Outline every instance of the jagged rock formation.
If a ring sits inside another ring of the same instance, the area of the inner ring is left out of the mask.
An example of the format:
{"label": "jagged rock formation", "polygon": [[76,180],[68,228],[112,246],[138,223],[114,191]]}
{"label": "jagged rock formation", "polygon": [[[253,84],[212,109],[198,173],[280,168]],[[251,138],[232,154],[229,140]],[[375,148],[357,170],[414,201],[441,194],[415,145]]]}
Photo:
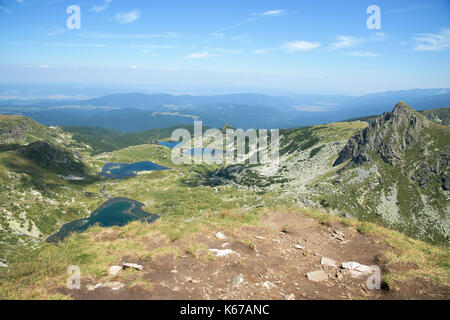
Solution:
{"label": "jagged rock formation", "polygon": [[395,107],[393,111],[378,117],[366,128],[353,136],[341,152],[332,166],[336,166],[349,160],[356,165],[371,161],[369,153],[373,152],[377,153],[386,163],[393,164],[401,162],[403,158],[403,154],[406,149],[414,147],[419,140],[419,136],[424,128],[430,125],[430,121],[403,102],[399,102]]}

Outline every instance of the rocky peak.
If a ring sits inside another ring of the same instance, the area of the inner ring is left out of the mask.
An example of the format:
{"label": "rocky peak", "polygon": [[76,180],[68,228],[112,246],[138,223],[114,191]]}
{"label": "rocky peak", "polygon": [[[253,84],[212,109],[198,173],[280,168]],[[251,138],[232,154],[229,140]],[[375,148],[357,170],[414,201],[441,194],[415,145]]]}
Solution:
{"label": "rocky peak", "polygon": [[392,112],[386,113],[376,118],[369,126],[355,134],[340,153],[333,166],[335,166],[349,160],[355,164],[360,164],[371,160],[369,155],[370,151],[379,154],[384,161],[390,164],[394,164],[402,161],[402,156],[405,150],[412,147],[417,144],[420,134],[424,128],[430,125],[430,121],[410,107],[409,105],[403,102],[399,102],[395,107]]}

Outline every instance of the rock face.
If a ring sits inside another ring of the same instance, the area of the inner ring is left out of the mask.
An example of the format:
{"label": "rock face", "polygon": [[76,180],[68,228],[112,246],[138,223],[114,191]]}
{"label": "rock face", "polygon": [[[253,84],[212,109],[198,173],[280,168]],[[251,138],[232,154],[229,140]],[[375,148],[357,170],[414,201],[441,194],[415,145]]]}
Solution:
{"label": "rock face", "polygon": [[68,174],[72,173],[83,174],[85,170],[83,163],[76,159],[75,155],[71,152],[44,141],[36,141],[18,150],[18,153],[22,156],[32,161],[39,166],[46,169],[51,169],[58,173]]}
{"label": "rock face", "polygon": [[404,102],[399,102],[392,112],[386,113],[378,117],[368,127],[354,135],[340,153],[333,165],[336,166],[348,160],[353,164],[357,165],[370,161],[370,152],[376,153],[387,163],[391,165],[402,161],[404,151],[415,146],[419,140],[420,135],[423,129],[430,125],[429,120],[414,110]]}
{"label": "rock face", "polygon": [[29,118],[23,116],[5,115],[0,115],[0,144],[23,144],[32,142],[38,139],[45,139],[52,140],[52,134],[48,128],[40,124]]}

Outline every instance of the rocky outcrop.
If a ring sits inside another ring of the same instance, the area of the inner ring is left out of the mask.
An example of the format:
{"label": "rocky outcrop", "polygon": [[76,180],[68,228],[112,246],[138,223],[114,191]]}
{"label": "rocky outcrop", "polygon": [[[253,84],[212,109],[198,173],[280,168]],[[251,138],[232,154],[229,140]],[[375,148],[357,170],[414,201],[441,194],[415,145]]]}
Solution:
{"label": "rocky outcrop", "polygon": [[39,166],[46,169],[50,169],[57,173],[66,174],[75,173],[79,175],[83,175],[85,171],[85,167],[83,163],[76,159],[73,153],[62,148],[54,145],[45,141],[36,141],[18,150],[18,153],[22,156],[32,161]]}
{"label": "rocky outcrop", "polygon": [[29,118],[23,116],[5,115],[0,115],[0,144],[23,144],[32,142],[39,139],[46,139],[50,137],[50,134],[48,128],[40,124]]}
{"label": "rocky outcrop", "polygon": [[423,129],[430,125],[430,121],[403,102],[397,104],[392,112],[386,113],[376,118],[368,127],[354,135],[340,153],[333,165],[336,166],[350,159],[353,164],[358,165],[370,161],[370,153],[377,153],[386,163],[393,164],[401,162],[406,149],[414,147],[419,140],[420,135]]}

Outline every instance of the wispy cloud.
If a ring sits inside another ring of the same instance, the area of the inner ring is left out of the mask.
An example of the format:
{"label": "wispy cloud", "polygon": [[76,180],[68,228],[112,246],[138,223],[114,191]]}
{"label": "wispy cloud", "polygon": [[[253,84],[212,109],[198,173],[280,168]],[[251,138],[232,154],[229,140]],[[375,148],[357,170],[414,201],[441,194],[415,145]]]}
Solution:
{"label": "wispy cloud", "polygon": [[112,1],[113,0],[104,0],[103,4],[99,5],[93,5],[90,9],[89,11],[94,12],[100,12],[107,9]]}
{"label": "wispy cloud", "polygon": [[68,31],[66,30],[68,29],[63,28],[58,26],[59,27],[55,27],[55,29],[49,32],[48,35],[49,36],[56,36],[62,34],[63,34]]}
{"label": "wispy cloud", "polygon": [[359,51],[354,51],[352,52],[348,52],[344,53],[344,55],[351,56],[368,57],[376,57],[380,56],[379,54],[371,52]]}
{"label": "wispy cloud", "polygon": [[436,33],[422,33],[417,35],[412,39],[416,42],[413,50],[418,51],[441,51],[446,49],[450,47],[450,29],[445,28]]}
{"label": "wispy cloud", "polygon": [[180,36],[179,34],[172,32],[168,32],[157,34],[114,34],[106,33],[93,32],[89,33],[86,33],[81,36],[83,36],[88,38],[97,39],[145,39],[166,38],[179,38]]}
{"label": "wispy cloud", "polygon": [[252,51],[253,54],[260,55],[264,55],[268,54],[271,50],[272,49],[259,49]]}
{"label": "wispy cloud", "polygon": [[340,35],[336,37],[336,41],[332,43],[330,47],[335,50],[343,49],[348,48],[352,48],[366,41],[365,40],[365,39],[353,37],[354,36],[344,36]]}
{"label": "wispy cloud", "polygon": [[289,52],[308,51],[319,47],[321,43],[317,42],[299,41],[291,41],[293,42],[286,43],[284,46],[284,48],[288,50]]}
{"label": "wispy cloud", "polygon": [[235,50],[220,48],[205,48],[205,50],[201,52],[193,53],[186,55],[185,58],[192,59],[200,59],[219,56],[227,55],[231,55],[240,53],[240,50]]}
{"label": "wispy cloud", "polygon": [[126,13],[117,13],[113,18],[121,24],[126,24],[131,23],[137,20],[140,16],[140,12],[136,10],[133,10],[133,11]]}
{"label": "wispy cloud", "polygon": [[1,6],[0,5],[0,10],[1,10],[9,14],[13,14],[12,13],[8,8]]}
{"label": "wispy cloud", "polygon": [[27,46],[45,46],[66,47],[86,47],[103,48],[108,46],[104,44],[92,43],[71,43],[51,42],[9,42],[8,45]]}
{"label": "wispy cloud", "polygon": [[132,48],[147,49],[171,49],[178,48],[177,46],[171,45],[127,45],[122,47],[128,48]]}
{"label": "wispy cloud", "polygon": [[201,59],[211,57],[217,56],[215,55],[217,54],[213,54],[207,51],[205,51],[201,52],[188,54],[185,58],[192,59]]}
{"label": "wispy cloud", "polygon": [[290,13],[287,10],[283,9],[276,9],[272,10],[269,10],[264,12],[258,13],[253,13],[249,15],[251,16],[242,21],[236,23],[232,25],[221,29],[221,31],[226,30],[232,29],[232,28],[243,25],[249,23],[255,22],[259,20],[274,17],[284,16]]}
{"label": "wispy cloud", "polygon": [[274,9],[276,10],[271,10],[260,13],[253,13],[252,16],[265,17],[281,16],[284,15],[288,14],[287,10],[283,9]]}

